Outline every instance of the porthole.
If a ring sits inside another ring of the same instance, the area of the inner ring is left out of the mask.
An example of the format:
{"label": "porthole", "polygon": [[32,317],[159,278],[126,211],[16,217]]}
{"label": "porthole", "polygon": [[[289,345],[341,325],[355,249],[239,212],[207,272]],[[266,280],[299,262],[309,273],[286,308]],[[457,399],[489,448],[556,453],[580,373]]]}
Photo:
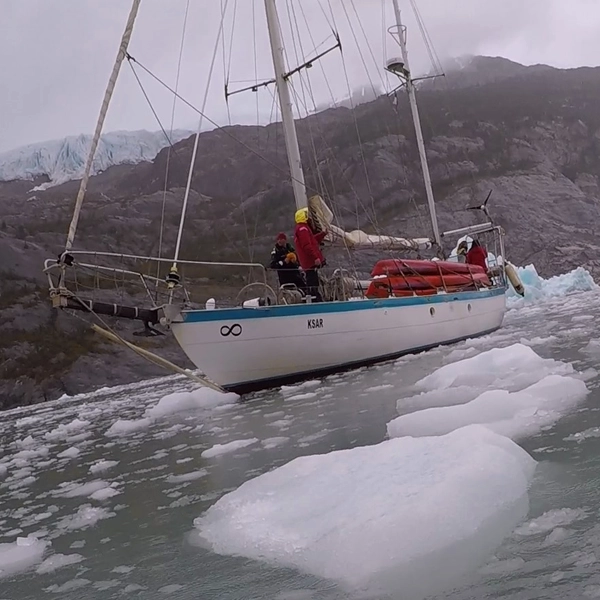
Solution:
{"label": "porthole", "polygon": [[471,304],[468,304],[468,312],[471,312],[472,308]]}
{"label": "porthole", "polygon": [[436,308],[432,307],[430,309],[430,315],[433,317],[435,314],[435,309]]}

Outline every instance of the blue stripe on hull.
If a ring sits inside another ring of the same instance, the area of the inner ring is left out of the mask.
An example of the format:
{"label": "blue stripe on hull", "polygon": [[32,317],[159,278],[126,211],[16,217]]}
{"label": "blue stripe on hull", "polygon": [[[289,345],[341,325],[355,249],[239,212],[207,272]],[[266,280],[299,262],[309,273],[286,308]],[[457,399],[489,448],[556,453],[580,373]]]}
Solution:
{"label": "blue stripe on hull", "polygon": [[227,308],[223,309],[182,311],[185,323],[220,321],[225,320],[235,320],[297,316],[304,316],[316,314],[341,313],[383,308],[398,308],[419,305],[429,305],[459,301],[478,300],[496,297],[504,294],[507,289],[502,287],[489,290],[481,291],[466,292],[397,298],[316,303],[308,304],[280,305],[267,307],[249,308]]}
{"label": "blue stripe on hull", "polygon": [[222,386],[227,390],[242,395],[257,391],[268,389],[300,382],[309,379],[317,377],[321,377],[383,362],[399,358],[406,355],[420,353],[440,346],[449,345],[470,339],[490,334],[498,330],[500,326],[482,332],[442,342],[405,350],[395,353],[359,361],[337,365],[316,370],[308,371],[267,379],[239,383],[226,386]]}

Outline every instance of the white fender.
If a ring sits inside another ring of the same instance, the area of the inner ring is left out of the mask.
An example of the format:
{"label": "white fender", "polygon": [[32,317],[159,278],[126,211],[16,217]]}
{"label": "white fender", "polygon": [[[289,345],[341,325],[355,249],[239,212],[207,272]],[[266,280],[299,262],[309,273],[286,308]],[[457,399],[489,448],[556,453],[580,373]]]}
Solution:
{"label": "white fender", "polygon": [[506,263],[505,270],[508,278],[513,288],[517,294],[523,297],[525,294],[525,289],[515,268],[511,263],[507,261]]}

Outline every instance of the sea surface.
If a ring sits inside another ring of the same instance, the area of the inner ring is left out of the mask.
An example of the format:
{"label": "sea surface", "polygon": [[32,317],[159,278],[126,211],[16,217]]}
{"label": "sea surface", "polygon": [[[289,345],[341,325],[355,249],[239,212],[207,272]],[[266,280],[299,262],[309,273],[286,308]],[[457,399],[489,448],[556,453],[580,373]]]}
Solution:
{"label": "sea surface", "polygon": [[[192,390],[187,379],[170,377],[2,413],[0,425],[0,596],[1,600],[156,598],[219,600],[325,600],[357,598],[355,593],[331,581],[247,558],[216,554],[196,540],[194,521],[221,497],[251,479],[297,457],[381,443],[387,438],[386,424],[398,416],[397,399],[411,395],[413,384],[442,366],[491,349],[522,342],[542,357],[572,364],[583,377],[590,393],[540,432],[517,441],[538,462],[529,490],[529,514],[492,553],[483,557],[457,581],[434,597],[447,600],[563,598],[600,598],[600,376],[596,370],[600,359],[600,292],[579,293],[507,312],[504,328],[492,335],[299,386],[256,394],[244,399],[183,409],[177,395],[171,409],[148,413],[165,395]],[[400,591],[391,597],[411,600]]]}

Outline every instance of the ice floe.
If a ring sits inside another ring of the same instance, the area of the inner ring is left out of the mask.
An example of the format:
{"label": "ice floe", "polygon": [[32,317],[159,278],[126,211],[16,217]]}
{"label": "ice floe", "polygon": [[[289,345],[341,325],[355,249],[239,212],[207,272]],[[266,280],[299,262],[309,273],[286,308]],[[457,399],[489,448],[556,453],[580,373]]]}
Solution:
{"label": "ice floe", "polygon": [[[387,429],[389,437],[440,435],[470,424],[482,424],[496,432],[517,439],[538,433],[542,428],[553,424],[566,412],[586,397],[588,390],[585,383],[577,376],[571,364],[539,357],[531,348],[520,343],[507,347],[494,349],[464,360],[444,366],[417,383],[414,387],[429,390],[420,396],[413,396],[408,403],[415,408],[421,399],[423,404],[433,407],[402,415],[388,423]],[[401,400],[398,404],[399,410],[407,403]]]}
{"label": "ice floe", "polygon": [[199,470],[190,472],[182,474],[176,475],[171,475],[167,476],[166,481],[170,483],[180,483],[192,481],[199,479],[208,475],[208,471],[204,469]]}
{"label": "ice floe", "polygon": [[531,520],[516,528],[514,533],[519,536],[525,536],[538,535],[543,533],[547,533],[558,527],[563,527],[586,517],[588,513],[582,509],[560,508],[562,509],[553,509],[546,512],[540,516]]}
{"label": "ice floe", "polygon": [[439,437],[394,439],[375,445],[298,458],[274,470],[249,481],[224,496],[194,522],[200,538],[217,553],[239,555],[297,569],[338,582],[351,588],[380,592],[402,592],[403,596],[432,593],[474,566],[508,534],[527,511],[527,486],[536,462],[514,442],[483,427],[470,426]]}
{"label": "ice floe", "polygon": [[83,529],[94,526],[100,521],[115,516],[116,513],[112,512],[105,508],[101,507],[95,507],[88,504],[79,507],[78,511],[73,515],[64,517],[57,522],[57,529],[69,531]]}
{"label": "ice floe", "polygon": [[110,469],[118,464],[119,461],[102,459],[91,465],[89,469],[90,473],[95,474],[104,472]]}
{"label": "ice floe", "polygon": [[15,542],[6,544],[0,544],[0,579],[7,576],[27,570],[41,561],[48,544],[47,542],[33,537],[28,537],[24,538],[20,537]]}
{"label": "ice floe", "polygon": [[256,438],[251,438],[249,439],[236,440],[223,444],[216,444],[210,448],[202,452],[201,455],[204,458],[210,458],[233,452],[254,444],[260,441]]}
{"label": "ice floe", "polygon": [[41,563],[36,570],[36,573],[41,574],[51,573],[62,567],[76,564],[82,561],[83,557],[78,554],[71,554],[67,555],[58,553],[50,556]]}

